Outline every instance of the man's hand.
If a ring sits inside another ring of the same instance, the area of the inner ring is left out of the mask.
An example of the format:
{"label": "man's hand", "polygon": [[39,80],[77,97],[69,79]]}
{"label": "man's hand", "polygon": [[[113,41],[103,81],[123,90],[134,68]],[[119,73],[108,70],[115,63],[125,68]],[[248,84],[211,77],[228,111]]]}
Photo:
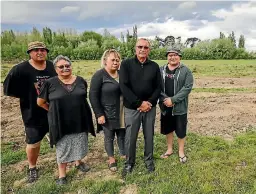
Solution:
{"label": "man's hand", "polygon": [[105,122],[105,117],[103,116],[100,117],[96,120],[98,120],[98,124],[104,124]]}
{"label": "man's hand", "polygon": [[170,96],[169,98],[165,98],[163,104],[164,102],[164,105],[168,107],[172,107],[174,104],[172,102]]}
{"label": "man's hand", "polygon": [[136,109],[139,110],[141,112],[147,112],[151,109],[152,105],[149,101],[143,101],[140,107]]}

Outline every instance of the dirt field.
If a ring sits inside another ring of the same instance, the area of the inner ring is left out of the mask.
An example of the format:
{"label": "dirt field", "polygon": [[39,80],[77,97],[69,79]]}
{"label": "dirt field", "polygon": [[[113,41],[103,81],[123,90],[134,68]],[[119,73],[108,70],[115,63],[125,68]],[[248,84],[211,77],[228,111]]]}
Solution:
{"label": "dirt field", "polygon": [[[193,92],[190,95],[188,123],[188,131],[209,136],[220,136],[228,140],[232,140],[235,134],[244,132],[251,127],[256,127],[256,94],[247,92],[227,93]],[[3,96],[3,92],[1,92],[1,136],[2,144],[9,142],[14,142],[18,149],[21,148],[21,149],[25,148],[25,142],[24,129],[19,107],[19,100],[11,97]],[[107,156],[104,150],[102,134],[98,134],[87,157],[83,160],[95,170],[91,170],[87,175],[93,179],[98,177],[106,179],[118,179],[117,174],[109,174],[107,169],[96,170],[98,168],[93,168],[94,167],[106,160],[107,164]],[[200,88],[204,87],[207,88],[256,88],[256,79],[252,78],[208,78],[195,78],[195,87]],[[45,155],[41,156],[38,164],[39,168],[45,168],[49,163],[55,163],[55,154],[52,152]],[[4,168],[1,172],[9,170],[19,172],[24,171],[27,165],[27,161],[24,160]],[[7,190],[11,190],[25,184],[26,178],[15,181],[12,187]],[[120,193],[136,193],[136,187],[132,188],[128,187],[123,189]],[[159,109],[157,106],[156,131],[159,131],[159,120],[160,116]],[[58,172],[56,167],[55,172],[55,176],[57,177]],[[70,169],[73,164],[69,164]],[[79,179],[79,175],[75,179]]]}
{"label": "dirt field", "polygon": [[[218,135],[227,138],[231,138],[237,133],[243,132],[250,127],[256,127],[256,102],[255,93],[245,93],[241,92],[237,93],[228,93],[192,92],[190,95],[190,102],[188,131],[198,133],[205,135]],[[2,142],[6,142],[13,141],[22,144],[24,141],[24,137],[23,124],[21,118],[19,107],[19,101],[14,98],[4,96],[1,92],[1,120],[2,134],[1,138]],[[207,87],[236,88],[240,87],[249,88],[256,87],[256,78],[202,78],[200,79],[195,79],[195,88]],[[156,130],[159,131],[159,108],[156,120]]]}

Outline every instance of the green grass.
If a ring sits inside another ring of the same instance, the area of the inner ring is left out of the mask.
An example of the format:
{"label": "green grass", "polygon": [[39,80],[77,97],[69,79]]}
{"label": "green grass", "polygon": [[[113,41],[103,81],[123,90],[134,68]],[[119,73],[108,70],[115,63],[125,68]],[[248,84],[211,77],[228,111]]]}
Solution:
{"label": "green grass", "polygon": [[[193,73],[197,77],[252,77],[256,77],[256,60],[182,60],[183,63],[189,66]],[[95,73],[96,70],[100,68],[100,61],[96,60],[92,61],[77,61],[73,62],[73,66],[74,74],[82,76],[90,81],[91,76]],[[1,69],[1,81],[2,83],[10,68],[15,64],[9,64],[3,63]],[[166,64],[167,60],[155,60],[160,66]]]}
{"label": "green grass", "polygon": [[256,93],[256,87],[254,88],[193,88],[192,91],[195,92],[205,92],[220,93],[237,93],[241,92]]}
{"label": "green grass", "polygon": [[[25,146],[23,147],[18,147],[20,146],[15,143],[17,142],[10,142],[6,143],[2,143],[1,146],[1,165],[3,166],[11,164],[14,164],[22,160],[24,160],[26,159]],[[52,153],[53,151],[49,146],[49,144],[45,137],[42,141],[41,146],[40,152],[42,155],[46,154],[51,151]]]}
{"label": "green grass", "polygon": [[[171,193],[179,193],[200,194],[209,193],[213,194],[218,193],[230,193],[243,194],[245,193],[252,194],[256,192],[256,135],[256,129],[250,127],[247,132],[236,136],[233,141],[227,141],[219,137],[210,137],[197,135],[193,133],[189,133],[187,138],[186,151],[188,158],[187,163],[183,164],[179,163],[177,152],[177,139],[175,138],[174,150],[175,154],[164,160],[159,157],[166,149],[165,136],[158,133],[155,136],[154,154],[156,169],[154,173],[148,175],[143,160],[143,152],[144,142],[142,134],[140,133],[137,144],[137,152],[136,165],[133,172],[127,176],[124,183],[120,181],[123,164],[119,161],[118,179],[105,180],[104,177],[100,178],[88,178],[85,173],[78,178],[76,170],[71,170],[68,174],[68,185],[60,187],[55,184],[55,179],[53,172],[58,166],[52,163],[46,164],[41,171],[40,179],[35,183],[29,186],[23,186],[15,188],[14,192],[23,194],[28,193],[39,194],[58,193],[77,192],[93,194],[104,193],[113,194],[118,193],[127,186],[134,185],[137,187],[138,193],[143,194],[154,193],[158,194]],[[2,193],[7,193],[6,190],[11,187],[14,181],[25,177],[25,173],[18,173],[10,172],[2,175]],[[106,165],[104,160],[91,171],[99,171],[98,166]]]}

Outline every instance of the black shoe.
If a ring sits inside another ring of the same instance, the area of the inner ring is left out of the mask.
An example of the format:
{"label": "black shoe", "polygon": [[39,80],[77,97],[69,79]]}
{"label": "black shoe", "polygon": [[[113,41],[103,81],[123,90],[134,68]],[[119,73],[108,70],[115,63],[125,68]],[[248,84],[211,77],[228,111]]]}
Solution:
{"label": "black shoe", "polygon": [[155,171],[155,166],[154,165],[150,165],[148,166],[147,167],[148,173],[151,173]]}
{"label": "black shoe", "polygon": [[122,171],[122,178],[125,178],[127,174],[132,172],[133,168],[133,166],[132,165],[128,165],[124,167]]}
{"label": "black shoe", "polygon": [[38,178],[38,170],[35,166],[34,168],[30,168],[28,171],[28,183],[32,183],[36,181]]}
{"label": "black shoe", "polygon": [[83,172],[88,172],[90,169],[90,167],[86,164],[82,162],[77,166],[75,166],[75,168]]}
{"label": "black shoe", "polygon": [[66,185],[67,184],[67,180],[66,177],[61,177],[63,178],[58,178],[60,179],[56,180],[56,184],[59,185]]}

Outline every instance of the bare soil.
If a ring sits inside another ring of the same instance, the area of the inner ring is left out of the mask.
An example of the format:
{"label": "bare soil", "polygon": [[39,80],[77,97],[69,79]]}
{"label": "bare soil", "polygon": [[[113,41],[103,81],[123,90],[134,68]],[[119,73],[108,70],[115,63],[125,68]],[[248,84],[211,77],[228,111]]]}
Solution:
{"label": "bare soil", "polygon": [[194,87],[199,88],[255,88],[256,86],[256,78],[226,78],[208,77],[202,77],[199,79],[195,79]]}
{"label": "bare soil", "polygon": [[[249,128],[256,127],[256,93],[214,93],[192,92],[190,96],[188,120],[188,131],[209,136],[220,136],[225,138],[231,141],[236,134],[244,132]],[[25,146],[25,141],[24,128],[20,112],[18,99],[5,96],[4,97],[1,91],[1,136],[2,144],[9,142],[15,142],[14,150]],[[110,174],[106,167],[100,171],[101,172],[93,170],[93,167],[103,162],[107,163],[107,157],[104,150],[103,142],[103,135],[99,134],[93,143],[92,149],[90,147],[90,152],[84,160],[92,167],[92,170],[85,175],[93,178],[97,177],[107,179],[111,178],[120,179],[114,174]],[[195,79],[195,87],[228,88],[236,88],[243,87],[245,88],[256,87],[256,78],[212,78],[207,78]],[[40,157],[39,165],[43,165],[50,162],[55,163],[55,153],[50,153]],[[17,171],[23,170],[26,165],[26,161],[22,161],[7,167],[10,169]],[[121,193],[137,193],[136,187],[131,186],[121,191]],[[157,106],[156,131],[159,132],[159,122],[160,114],[159,109]],[[57,175],[57,170],[54,174]]]}

